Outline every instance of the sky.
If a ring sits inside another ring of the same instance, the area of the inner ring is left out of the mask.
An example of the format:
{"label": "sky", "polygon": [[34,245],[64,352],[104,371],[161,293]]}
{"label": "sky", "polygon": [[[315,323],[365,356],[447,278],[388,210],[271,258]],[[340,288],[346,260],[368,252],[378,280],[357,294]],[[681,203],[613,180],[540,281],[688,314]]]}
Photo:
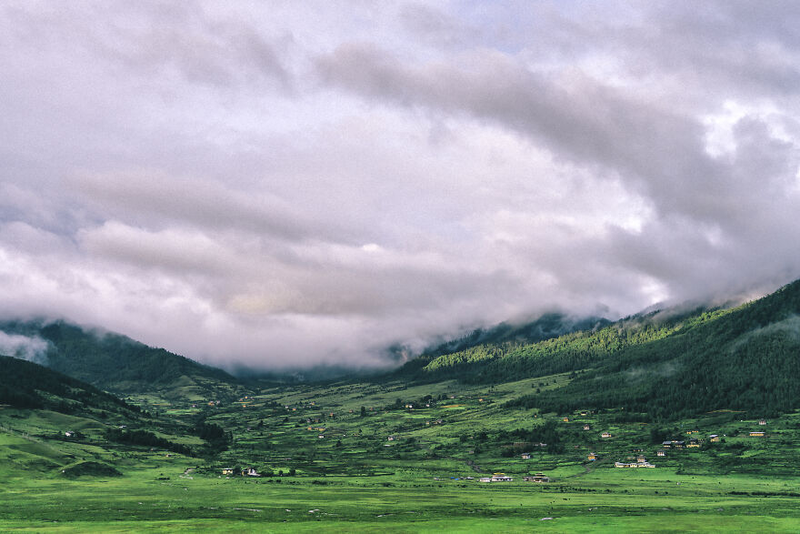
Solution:
{"label": "sky", "polygon": [[[54,317],[115,331],[213,365],[271,370],[319,365],[386,366],[385,347],[400,343],[414,352],[436,339],[506,320],[522,320],[550,310],[612,318],[633,314],[656,303],[758,296],[800,276],[800,121],[800,3],[793,1],[362,1],[2,1],[0,10],[0,318]],[[22,350],[23,340],[2,337],[0,343]]]}

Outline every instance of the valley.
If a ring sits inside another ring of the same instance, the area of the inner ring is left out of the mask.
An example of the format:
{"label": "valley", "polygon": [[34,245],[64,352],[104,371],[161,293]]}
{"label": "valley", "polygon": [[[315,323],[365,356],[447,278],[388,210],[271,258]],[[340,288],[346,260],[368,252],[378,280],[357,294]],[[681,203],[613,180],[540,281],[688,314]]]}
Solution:
{"label": "valley", "polygon": [[[109,394],[76,378],[15,358],[2,358],[0,425],[0,528],[4,531],[312,531],[510,531],[654,531],[717,530],[797,531],[800,521],[800,415],[795,394],[800,344],[791,327],[800,307],[800,285],[796,282],[767,297],[738,307],[651,314],[538,337],[479,336],[436,350],[386,375],[302,383],[239,379],[118,338],[116,342],[146,354],[146,374],[126,359],[126,383],[114,380]],[[60,326],[100,361],[111,351],[106,343],[93,348],[91,337]],[[168,373],[179,368],[183,374],[154,382],[147,377]],[[115,360],[106,359],[104,374],[113,376]],[[70,370],[69,360],[61,359],[62,369]]]}

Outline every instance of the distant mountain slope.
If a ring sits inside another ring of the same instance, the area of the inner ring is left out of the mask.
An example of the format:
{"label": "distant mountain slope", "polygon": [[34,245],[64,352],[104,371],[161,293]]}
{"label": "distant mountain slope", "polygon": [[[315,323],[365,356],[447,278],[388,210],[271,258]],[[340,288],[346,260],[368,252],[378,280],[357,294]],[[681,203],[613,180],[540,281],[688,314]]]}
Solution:
{"label": "distant mountain slope", "polygon": [[139,412],[138,408],[131,406],[114,396],[102,391],[91,385],[52,370],[37,364],[11,357],[0,355],[0,404],[6,404],[16,408],[30,408],[47,409],[67,414],[82,413],[92,410],[102,410],[106,412],[117,412],[129,415]]}
{"label": "distant mountain slope", "polygon": [[533,321],[520,324],[503,323],[487,329],[478,329],[463,337],[445,342],[428,349],[422,354],[399,369],[396,374],[410,378],[427,380],[458,377],[464,379],[474,379],[476,374],[481,372],[489,360],[498,358],[519,348],[578,331],[596,330],[612,323],[608,320],[595,317],[577,318],[558,313],[547,313]]}
{"label": "distant mountain slope", "polygon": [[595,369],[582,374],[568,386],[559,391],[530,397],[523,402],[546,410],[559,411],[590,407],[603,409],[621,407],[633,417],[635,413],[648,413],[652,417],[674,420],[707,411],[730,409],[756,411],[763,417],[796,409],[800,398],[800,279],[763,298],[728,311],[702,315],[666,336],[649,342],[625,347],[613,357],[595,363]]}
{"label": "distant mountain slope", "polygon": [[198,400],[218,396],[235,396],[241,386],[235,378],[221,370],[206,366],[162,349],[152,348],[124,336],[112,333],[96,333],[62,321],[51,323],[37,321],[17,322],[0,323],[0,331],[44,340],[49,344],[42,361],[50,368],[108,391],[126,394],[134,394],[155,391],[163,396]]}
{"label": "distant mountain slope", "polygon": [[404,366],[398,373],[411,379],[426,382],[454,378],[469,383],[500,383],[570,371],[573,380],[568,387],[531,395],[519,402],[531,407],[560,412],[589,408],[623,408],[630,418],[645,412],[652,417],[673,420],[706,411],[725,409],[756,410],[766,416],[795,409],[800,398],[800,279],[761,299],[735,308],[721,309],[696,308],[690,310],[670,309],[634,316],[612,323],[598,323],[592,328],[534,342],[498,339],[487,339],[464,347],[446,346]]}

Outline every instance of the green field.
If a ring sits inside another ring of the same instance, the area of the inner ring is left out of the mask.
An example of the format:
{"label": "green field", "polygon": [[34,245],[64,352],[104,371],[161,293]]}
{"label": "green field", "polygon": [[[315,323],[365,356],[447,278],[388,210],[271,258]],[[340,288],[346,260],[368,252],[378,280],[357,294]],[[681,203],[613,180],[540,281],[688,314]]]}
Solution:
{"label": "green field", "polygon": [[[227,450],[189,456],[158,448],[108,442],[104,428],[125,422],[39,410],[0,409],[0,531],[106,532],[139,531],[302,531],[323,528],[327,531],[521,531],[533,528],[552,532],[603,531],[673,532],[699,530],[794,532],[800,530],[800,478],[796,478],[800,440],[800,414],[788,414],[761,424],[734,411],[717,412],[661,426],[628,421],[620,411],[548,414],[506,404],[534,390],[546,391],[568,385],[570,376],[563,374],[491,386],[467,386],[454,381],[409,385],[399,382],[346,382],[324,385],[271,386],[212,406],[192,400],[159,406],[160,417],[128,423],[149,428],[161,438],[199,448],[203,441],[185,431],[197,417],[224,429],[229,440]],[[698,447],[667,450],[665,457],[656,456],[662,445],[652,442],[658,431],[677,441],[698,440]],[[614,462],[634,462],[642,454],[656,468],[614,468]],[[86,468],[96,464],[113,466],[123,475],[110,477]],[[498,471],[514,478],[512,482],[479,482]],[[541,472],[551,478],[547,483],[525,482],[523,476]],[[81,431],[81,440],[66,440],[59,435],[67,429]],[[255,468],[261,477],[239,476],[241,468]],[[236,467],[236,476],[222,476],[225,467]],[[749,437],[753,429],[765,429],[765,437]],[[712,433],[721,437],[719,444],[709,441]],[[549,444],[531,439],[547,435]],[[84,475],[67,478],[70,469]]]}

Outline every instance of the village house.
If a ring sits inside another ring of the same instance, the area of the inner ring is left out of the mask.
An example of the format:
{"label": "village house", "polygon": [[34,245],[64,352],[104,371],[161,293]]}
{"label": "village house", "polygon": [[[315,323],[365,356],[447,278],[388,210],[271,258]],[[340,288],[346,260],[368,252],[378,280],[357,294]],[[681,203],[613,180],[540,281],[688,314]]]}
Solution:
{"label": "village house", "polygon": [[765,432],[763,431],[750,431],[749,434],[750,437],[763,437],[765,436]]}
{"label": "village house", "polygon": [[764,426],[767,425],[767,421],[764,419],[760,419],[758,423],[760,426]]}
{"label": "village house", "polygon": [[221,473],[222,471],[222,475],[226,476],[233,475],[234,470],[232,469],[234,468],[222,468]]}
{"label": "village house", "polygon": [[696,439],[690,439],[687,445],[687,447],[692,448],[698,448],[702,445],[701,444],[700,440]]}
{"label": "village house", "polygon": [[676,441],[674,440],[670,443],[672,443],[673,448],[679,449],[684,448],[685,442],[683,441]]}
{"label": "village house", "polygon": [[479,482],[487,483],[492,482],[492,478],[490,477],[481,477],[479,480]]}
{"label": "village house", "polygon": [[595,453],[591,452],[590,452],[587,457],[588,460],[591,461],[595,461],[597,460],[597,456]]}
{"label": "village house", "polygon": [[67,431],[64,433],[65,437],[69,438],[74,437],[75,433],[74,431]]}
{"label": "village house", "polygon": [[508,476],[503,473],[494,473],[492,477],[491,478],[491,482],[509,482],[513,481],[513,478]]}
{"label": "village house", "polygon": [[666,451],[664,450],[658,450],[657,452],[657,456],[661,457],[665,457],[666,455]]}
{"label": "village house", "polygon": [[584,424],[583,426],[583,430],[586,431],[587,431],[591,430],[591,426],[588,424]]}
{"label": "village house", "polygon": [[260,477],[261,476],[257,471],[255,468],[250,467],[242,470],[241,473],[242,476]]}
{"label": "village house", "polygon": [[651,464],[648,462],[640,462],[626,463],[617,461],[619,462],[615,462],[615,467],[618,468],[655,468],[655,465]]}
{"label": "village house", "polygon": [[522,459],[527,460],[531,459],[531,453],[523,453],[521,456]]}
{"label": "village house", "polygon": [[720,441],[720,437],[718,435],[714,434],[712,435],[710,435],[709,438],[711,442],[718,442]]}
{"label": "village house", "polygon": [[395,436],[391,435],[387,437],[388,442],[389,441],[393,441],[395,440]]}
{"label": "village house", "polygon": [[601,435],[602,438],[611,438],[612,436],[612,434],[608,432],[603,432]]}
{"label": "village house", "polygon": [[641,455],[640,455],[638,456],[637,457],[637,463],[645,463],[647,462],[645,456]]}
{"label": "village house", "polygon": [[568,417],[564,417],[563,420],[565,422],[569,422],[569,418]]}
{"label": "village house", "polygon": [[526,476],[522,479],[527,482],[545,483],[550,482],[550,478],[542,473],[537,473],[532,476]]}

